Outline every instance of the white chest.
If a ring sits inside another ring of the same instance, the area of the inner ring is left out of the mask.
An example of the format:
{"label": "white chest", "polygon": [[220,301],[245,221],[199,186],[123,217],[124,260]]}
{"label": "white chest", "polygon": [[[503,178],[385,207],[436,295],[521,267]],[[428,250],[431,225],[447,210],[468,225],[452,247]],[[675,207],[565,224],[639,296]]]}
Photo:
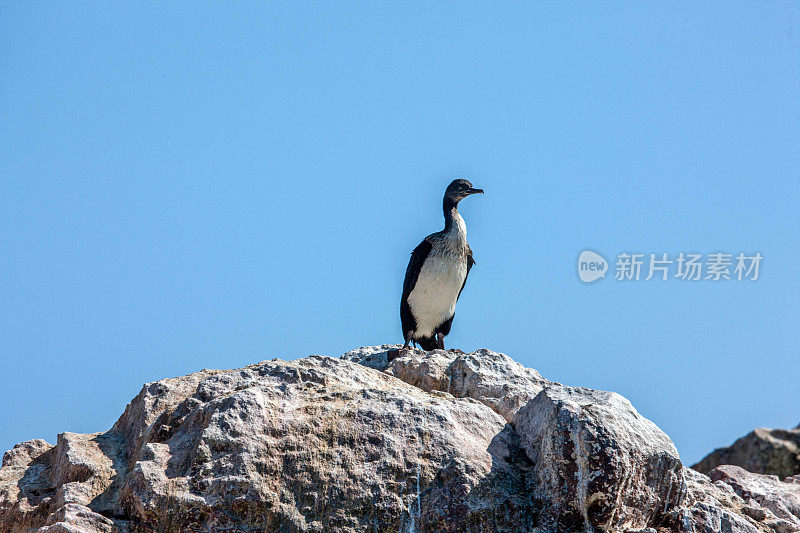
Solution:
{"label": "white chest", "polygon": [[467,275],[466,258],[463,253],[452,252],[442,244],[438,250],[434,249],[425,262],[421,270],[414,288],[408,298],[408,303],[417,324],[415,336],[432,336],[434,329],[454,315],[457,299]]}

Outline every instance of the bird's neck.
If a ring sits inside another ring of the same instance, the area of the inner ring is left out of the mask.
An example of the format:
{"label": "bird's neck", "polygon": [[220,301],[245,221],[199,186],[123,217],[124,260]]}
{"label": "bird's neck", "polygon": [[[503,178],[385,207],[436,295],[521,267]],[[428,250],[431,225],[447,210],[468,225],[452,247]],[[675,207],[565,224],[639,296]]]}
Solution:
{"label": "bird's neck", "polygon": [[466,243],[466,234],[467,234],[465,221],[458,212],[456,204],[447,200],[445,200],[443,208],[444,209],[445,227],[445,234],[451,235],[456,239],[464,244]]}

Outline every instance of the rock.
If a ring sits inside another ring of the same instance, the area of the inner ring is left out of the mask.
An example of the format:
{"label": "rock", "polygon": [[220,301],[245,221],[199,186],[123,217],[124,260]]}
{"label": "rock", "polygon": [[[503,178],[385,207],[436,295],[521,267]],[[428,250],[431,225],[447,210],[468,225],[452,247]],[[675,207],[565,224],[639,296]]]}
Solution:
{"label": "rock", "polygon": [[641,530],[663,521],[666,514],[681,504],[684,494],[684,481],[678,453],[670,439],[654,424],[640,415],[626,399],[616,393],[561,386],[551,386],[541,392],[517,413],[514,424],[527,454],[533,464],[531,481],[536,489],[535,498],[542,511],[541,524],[557,531],[600,529],[604,531]]}
{"label": "rock", "polygon": [[[709,473],[709,478],[714,481],[721,481],[730,486],[739,497],[754,504],[757,503],[763,510],[764,517],[760,520],[765,521],[771,515],[793,527],[792,531],[800,531],[800,476],[781,482],[777,476],[769,475],[761,475],[749,472],[740,467],[729,465],[725,465],[716,468]],[[763,514],[756,510],[759,518]],[[754,518],[758,518],[751,513],[747,513]]]}
{"label": "rock", "polygon": [[511,422],[518,410],[544,388],[552,383],[542,377],[536,370],[526,368],[506,355],[488,350],[479,350],[468,355],[452,351],[436,350],[430,352],[414,349],[388,363],[386,355],[389,349],[398,349],[401,345],[383,345],[379,347],[367,347],[345,353],[342,357],[383,371],[428,392],[435,390],[446,392],[460,398],[467,397],[477,399]]}
{"label": "rock", "polygon": [[[512,532],[514,524],[530,522],[524,493],[510,490],[525,483],[515,461],[523,459],[512,432],[501,417],[478,401],[430,394],[386,374],[346,361],[315,356],[292,362],[271,361],[228,372],[203,372],[146,385],[109,432],[97,435],[62,434],[55,449],[38,440],[13,450],[3,473],[2,525],[11,527],[57,525],[71,519],[83,530],[105,531],[109,517],[89,526],[94,512],[105,512],[121,528],[128,524],[164,531],[196,531],[234,529],[321,531],[404,530],[420,524],[443,531],[457,531],[460,523]],[[47,505],[27,492],[13,490],[26,474],[23,486],[40,487]]]}
{"label": "rock", "polygon": [[114,529],[114,522],[106,517],[92,511],[87,507],[82,505],[69,503],[60,507],[53,513],[49,516],[45,526],[38,530],[43,533],[74,533],[97,532],[111,533]]}
{"label": "rock", "polygon": [[342,359],[354,362],[378,370],[383,370],[388,364],[388,351],[401,349],[402,345],[395,345],[383,344],[385,345],[363,347],[347,352],[340,357]]}
{"label": "rock", "polygon": [[312,356],[292,361],[271,360],[234,370],[206,370],[145,385],[110,430],[96,434],[61,433],[55,447],[39,439],[19,444],[5,454],[0,472],[0,531],[105,532],[295,531],[299,532],[424,531],[459,532],[610,531],[647,533],[673,531],[794,531],[800,478],[783,480],[718,468],[714,479],[681,467],[672,441],[617,394],[563,386],[549,381],[503,354],[482,350],[469,354],[415,350],[388,363],[386,352],[398,346],[386,345],[350,351],[340,359]]}
{"label": "rock", "polygon": [[43,502],[45,493],[52,489],[48,467],[52,462],[54,446],[41,439],[36,439],[18,444],[4,454],[0,471],[0,531],[9,531],[13,528],[24,530],[40,524],[44,524],[49,514],[49,505],[47,501]]}
{"label": "rock", "polygon": [[754,533],[772,531],[766,526],[761,525],[744,511],[744,501],[734,493],[730,486],[723,483],[715,484],[706,476],[690,469],[684,469],[684,478],[686,482],[686,496],[683,506],[672,513],[671,518],[668,522],[671,530],[683,533],[717,533],[721,532],[736,533]]}
{"label": "rock", "polygon": [[721,531],[730,533],[783,532],[800,532],[797,513],[800,496],[800,476],[781,481],[777,477],[751,473],[734,466],[722,466],[711,472],[711,478],[686,467],[684,473],[687,486],[686,497],[683,506],[673,511],[665,523],[673,532],[716,533]]}
{"label": "rock", "polygon": [[782,478],[793,475],[800,474],[800,425],[796,428],[788,430],[778,429],[759,428],[739,439],[729,447],[716,449],[692,467],[698,471],[707,474],[720,465],[734,465],[739,466],[751,472],[765,474],[776,475]]}

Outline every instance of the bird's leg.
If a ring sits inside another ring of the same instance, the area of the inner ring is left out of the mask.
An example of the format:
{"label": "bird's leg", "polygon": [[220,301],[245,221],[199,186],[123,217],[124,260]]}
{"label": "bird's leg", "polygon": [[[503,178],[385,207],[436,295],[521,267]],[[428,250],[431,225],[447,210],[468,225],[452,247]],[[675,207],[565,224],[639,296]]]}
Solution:
{"label": "bird's leg", "polygon": [[395,358],[406,353],[411,350],[410,345],[412,341],[412,332],[407,332],[405,336],[405,342],[402,348],[398,350],[393,349],[387,352],[387,361],[391,362]]}
{"label": "bird's leg", "polygon": [[436,334],[437,345],[438,349],[444,350],[444,348],[445,350],[443,338],[444,340],[444,334],[440,332]]}

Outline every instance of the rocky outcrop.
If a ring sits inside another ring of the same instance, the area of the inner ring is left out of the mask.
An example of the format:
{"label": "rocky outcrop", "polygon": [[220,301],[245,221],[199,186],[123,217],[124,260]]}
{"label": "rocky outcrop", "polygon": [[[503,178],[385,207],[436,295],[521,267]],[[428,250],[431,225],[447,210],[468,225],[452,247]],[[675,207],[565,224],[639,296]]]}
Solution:
{"label": "rocky outcrop", "polygon": [[618,531],[623,532],[798,531],[798,483],[721,466],[708,476],[684,468],[670,439],[618,394],[564,386],[547,380],[504,355],[486,350],[469,353],[412,351],[388,363],[385,352],[395,345],[356,349],[339,359],[312,356],[292,361],[272,360],[229,371],[204,370],[187,376],[147,384],[109,431],[97,434],[61,433],[55,446],[38,439],[19,444],[4,455],[0,476],[0,531],[95,532],[181,531],[428,532]]}
{"label": "rocky outcrop", "polygon": [[684,479],[678,453],[670,439],[654,424],[640,415],[626,399],[616,393],[579,388],[556,386],[546,388],[517,413],[515,425],[527,454],[534,465],[531,472],[531,482],[544,511],[540,524],[554,531],[566,531],[582,523],[588,531],[594,528],[606,531],[636,529],[662,524],[666,512],[678,508],[683,501]]}
{"label": "rocky outcrop", "polygon": [[482,349],[470,354],[439,350],[430,352],[414,351],[389,363],[386,358],[388,350],[398,348],[391,344],[374,347],[364,347],[343,354],[342,359],[356,362],[385,372],[426,391],[437,391],[446,392],[458,398],[472,398],[478,400],[502,416],[506,421],[511,422],[519,409],[546,387],[553,384],[541,376],[536,370],[526,368],[506,355]]}
{"label": "rocky outcrop", "polygon": [[781,478],[800,474],[800,425],[792,430],[759,428],[739,439],[728,447],[716,449],[692,467],[699,472],[708,473],[720,465],[735,465],[755,473],[775,475]]}
{"label": "rocky outcrop", "polygon": [[689,468],[684,470],[687,487],[687,500],[683,508],[676,512],[674,525],[681,531],[693,531],[699,533],[714,533],[721,532],[744,533],[769,532],[784,533],[800,531],[800,509],[797,504],[800,493],[800,475],[780,481],[777,477],[751,473],[735,466],[721,466],[710,472],[710,478]]}

